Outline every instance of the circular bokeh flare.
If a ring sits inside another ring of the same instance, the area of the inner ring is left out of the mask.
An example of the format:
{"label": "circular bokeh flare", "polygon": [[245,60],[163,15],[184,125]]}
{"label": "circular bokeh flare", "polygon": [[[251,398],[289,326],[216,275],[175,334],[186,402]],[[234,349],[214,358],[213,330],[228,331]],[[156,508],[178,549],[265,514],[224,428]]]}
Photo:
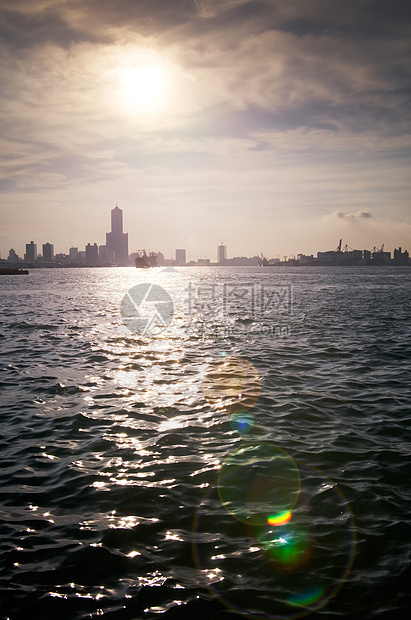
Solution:
{"label": "circular bokeh flare", "polygon": [[247,433],[253,428],[254,424],[254,418],[253,414],[246,410],[239,410],[231,415],[230,424],[232,429],[238,432],[242,435]]}
{"label": "circular bokeh flare", "polygon": [[261,393],[261,378],[256,368],[248,361],[242,358],[233,356],[216,361],[211,365],[204,378],[203,383],[203,391],[206,399],[212,407],[218,410],[223,410],[233,414],[241,410],[247,410],[254,406],[258,399]]}
{"label": "circular bokeh flare", "polygon": [[292,511],[292,518],[285,523],[286,515],[282,515],[281,525],[261,525],[249,526],[232,519],[220,503],[217,485],[210,487],[196,513],[193,525],[192,546],[194,559],[208,589],[219,601],[231,610],[251,620],[298,620],[324,607],[339,590],[347,579],[353,563],[356,543],[354,518],[350,507],[338,485],[314,468],[298,462],[301,481],[301,488],[297,503]]}
{"label": "circular bokeh flare", "polygon": [[292,510],[298,499],[300,488],[300,477],[298,467],[290,456],[283,450],[268,443],[248,444],[242,446],[227,457],[223,463],[218,476],[218,491],[222,503],[229,513],[238,520],[251,525],[265,525],[277,516]]}

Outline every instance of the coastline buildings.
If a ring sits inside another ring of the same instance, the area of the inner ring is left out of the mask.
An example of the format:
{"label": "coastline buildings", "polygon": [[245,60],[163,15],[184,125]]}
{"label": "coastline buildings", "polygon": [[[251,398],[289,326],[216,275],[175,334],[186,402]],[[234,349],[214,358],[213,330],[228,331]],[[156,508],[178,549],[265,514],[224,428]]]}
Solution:
{"label": "coastline buildings", "polygon": [[113,250],[108,249],[106,245],[100,245],[98,249],[98,264],[101,266],[109,266],[115,264],[115,255]]}
{"label": "coastline buildings", "polygon": [[371,253],[371,257],[365,257],[365,264],[384,265],[389,265],[391,262],[391,253],[389,252],[383,251],[383,246],[380,250],[374,249]]}
{"label": "coastline buildings", "polygon": [[86,254],[86,266],[90,267],[94,267],[98,265],[99,261],[98,245],[95,243],[92,245],[88,243],[85,250]]}
{"label": "coastline buildings", "polygon": [[[248,257],[242,256],[227,259],[227,247],[221,240],[217,248],[217,262],[212,262],[207,258],[198,258],[187,263],[187,256],[186,249],[175,249],[175,259],[165,258],[162,252],[146,252],[158,266],[257,266],[269,267],[302,266],[411,266],[410,256],[407,250],[403,251],[401,247],[394,249],[393,258],[390,251],[384,251],[384,244],[379,248],[375,247],[371,250],[360,250],[351,248],[346,243],[343,248],[341,238],[336,249],[325,251],[318,251],[316,256],[300,254],[291,258],[284,256],[281,262],[279,253],[276,258],[268,258],[264,255]],[[123,232],[123,211],[117,206],[111,210],[111,232],[106,233],[106,245],[102,245],[87,243],[85,251],[79,251],[77,247],[70,247],[68,254],[60,253],[54,254],[54,244],[46,242],[42,244],[43,255],[37,255],[37,244],[32,241],[26,244],[26,250],[23,261],[14,250],[10,248],[8,258],[0,259],[0,265],[6,266],[12,264],[30,267],[95,267],[124,266],[134,265],[134,260],[143,250],[134,253],[128,256],[128,234]]]}
{"label": "coastline buildings", "polygon": [[49,243],[46,243],[42,245],[43,257],[43,261],[46,262],[52,262],[54,259],[54,245]]}
{"label": "coastline buildings", "polygon": [[217,247],[217,263],[220,265],[226,264],[227,258],[227,246],[222,243],[224,242],[221,242]]}
{"label": "coastline buildings", "polygon": [[24,256],[24,262],[28,263],[32,263],[34,264],[37,258],[37,244],[36,244],[32,241],[28,244],[26,244],[26,252]]}
{"label": "coastline buildings", "polygon": [[19,257],[13,248],[9,250],[9,254],[7,260],[10,263],[18,265]]}
{"label": "coastline buildings", "polygon": [[186,250],[184,249],[176,249],[175,254],[175,265],[182,266],[186,265]]}
{"label": "coastline buildings", "polygon": [[111,232],[106,234],[106,250],[108,254],[113,253],[114,257],[114,262],[119,265],[127,265],[129,260],[128,255],[128,233],[123,233],[123,211],[117,206],[111,210]]}
{"label": "coastline buildings", "polygon": [[77,262],[78,256],[78,247],[71,247],[69,250],[69,257],[70,261],[74,263]]}
{"label": "coastline buildings", "polygon": [[403,252],[401,247],[398,247],[400,248],[394,250],[394,254],[393,263],[395,265],[409,265],[409,254],[407,250]]}
{"label": "coastline buildings", "polygon": [[[400,248],[394,251],[394,259],[391,258],[391,253],[384,250],[384,245],[379,249],[374,247],[372,251],[366,249],[362,250],[352,249],[347,245],[341,250],[341,239],[339,245],[336,250],[327,251],[323,252],[319,251],[315,259],[313,255],[307,256],[302,254],[298,254],[297,259],[293,264],[305,265],[336,266],[387,265],[395,264],[396,265],[409,265],[409,255],[406,250],[403,254]],[[282,264],[292,264],[288,260]]]}

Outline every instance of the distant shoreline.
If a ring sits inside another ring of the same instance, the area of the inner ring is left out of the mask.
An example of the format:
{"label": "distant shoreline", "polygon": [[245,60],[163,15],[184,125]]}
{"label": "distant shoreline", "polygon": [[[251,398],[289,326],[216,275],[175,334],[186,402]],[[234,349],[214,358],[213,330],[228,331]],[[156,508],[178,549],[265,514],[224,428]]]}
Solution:
{"label": "distant shoreline", "polygon": [[[254,268],[266,269],[277,268],[292,268],[296,267],[301,268],[326,267],[351,268],[379,268],[383,267],[387,268],[398,267],[409,269],[411,265],[402,265],[393,263],[379,264],[359,264],[317,263],[300,264],[302,263],[289,264],[249,265],[237,264],[230,264],[224,265],[212,263],[208,264],[176,265],[160,265],[156,267],[150,267],[143,269],[137,269],[138,271],[149,271],[153,269],[163,269],[168,267],[172,267],[176,269],[185,268]],[[95,265],[91,266],[83,265],[63,265],[59,264],[43,266],[28,264],[22,264],[21,267],[0,267],[0,275],[9,275],[28,274],[29,270],[60,269],[101,269],[130,268],[135,269],[134,265]]]}

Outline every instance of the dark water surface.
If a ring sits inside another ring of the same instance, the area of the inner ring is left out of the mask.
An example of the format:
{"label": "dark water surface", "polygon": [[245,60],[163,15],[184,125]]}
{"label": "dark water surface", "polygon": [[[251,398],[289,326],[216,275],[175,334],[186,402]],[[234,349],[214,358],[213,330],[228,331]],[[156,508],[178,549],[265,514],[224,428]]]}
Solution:
{"label": "dark water surface", "polygon": [[[142,271],[127,269],[32,270],[28,276],[1,276],[1,326],[0,529],[0,617],[12,619],[73,620],[100,617],[115,619],[217,619],[243,617],[258,619],[335,618],[409,618],[411,610],[411,431],[410,427],[411,307],[411,270],[404,268],[216,268]],[[223,364],[234,357],[246,360],[261,380],[261,396],[248,411],[249,433],[235,424],[227,397],[213,403],[203,395],[203,381],[212,364]],[[168,291],[174,303],[174,317],[168,328],[155,337],[131,332],[123,323],[119,306],[130,287],[152,281]],[[272,501],[276,473],[265,469],[266,463],[279,463],[280,454],[300,480],[290,522],[278,524],[237,518],[247,507]],[[229,467],[231,454],[243,457],[244,468]],[[250,492],[251,477],[257,478],[257,491]]]}

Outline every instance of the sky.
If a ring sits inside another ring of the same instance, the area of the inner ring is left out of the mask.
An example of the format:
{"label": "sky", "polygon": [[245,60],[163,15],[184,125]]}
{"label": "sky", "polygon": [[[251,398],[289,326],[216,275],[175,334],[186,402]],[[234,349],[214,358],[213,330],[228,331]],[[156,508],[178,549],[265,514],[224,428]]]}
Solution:
{"label": "sky", "polygon": [[186,248],[188,260],[204,256],[216,261],[216,245],[224,241],[229,257],[262,254],[272,258],[336,249],[340,238],[353,249],[401,248],[411,250],[411,2],[405,0],[115,0],[0,0],[0,256],[6,259],[11,246],[22,256],[29,241],[54,243],[55,251],[67,253],[72,245],[82,250],[87,242],[105,244],[105,233],[110,230],[110,212],[117,204],[124,212],[124,231],[129,233],[129,252],[144,248],[173,257],[176,248]]}

